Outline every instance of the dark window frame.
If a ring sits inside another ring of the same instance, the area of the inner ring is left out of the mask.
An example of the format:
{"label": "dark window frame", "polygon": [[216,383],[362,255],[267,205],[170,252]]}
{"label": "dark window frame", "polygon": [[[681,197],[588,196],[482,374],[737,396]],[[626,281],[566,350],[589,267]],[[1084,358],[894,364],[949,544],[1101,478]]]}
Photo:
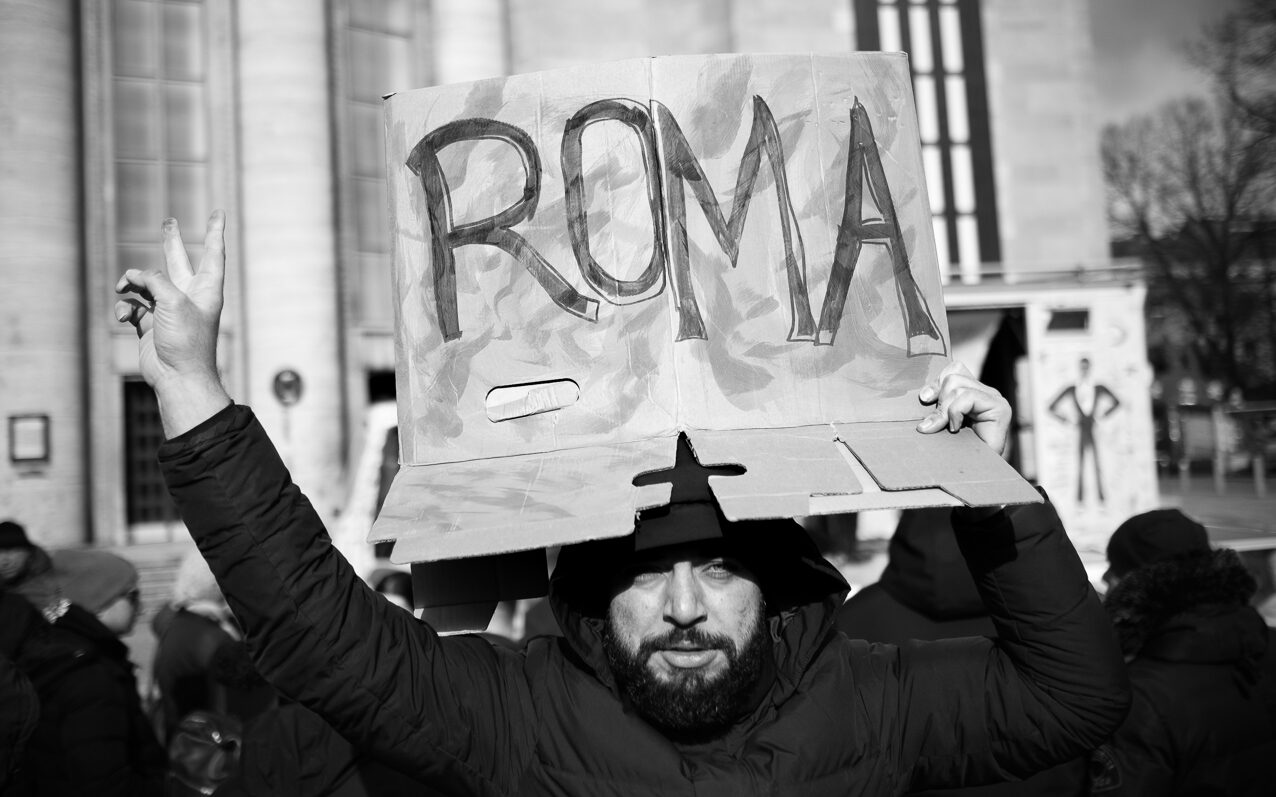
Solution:
{"label": "dark window frame", "polygon": [[[857,50],[881,50],[881,36],[877,12],[882,6],[904,9],[914,6],[927,8],[931,25],[932,70],[939,127],[939,148],[943,173],[944,198],[942,216],[948,244],[949,260],[956,264],[960,256],[957,222],[960,215],[974,215],[982,263],[996,263],[1001,261],[1001,248],[997,214],[997,204],[982,29],[982,13],[980,0],[956,0],[947,3],[940,0],[882,2],[878,0],[853,0]],[[975,207],[974,214],[960,214],[954,211],[954,189],[951,148],[956,143],[970,146]],[[945,5],[953,6],[958,10],[963,52],[963,70],[952,74],[944,69],[940,25],[940,8]],[[952,141],[948,125],[948,105],[946,77],[951,75],[964,77],[969,133],[968,143]],[[911,22],[907,13],[899,13],[901,46],[907,53],[911,48]]]}

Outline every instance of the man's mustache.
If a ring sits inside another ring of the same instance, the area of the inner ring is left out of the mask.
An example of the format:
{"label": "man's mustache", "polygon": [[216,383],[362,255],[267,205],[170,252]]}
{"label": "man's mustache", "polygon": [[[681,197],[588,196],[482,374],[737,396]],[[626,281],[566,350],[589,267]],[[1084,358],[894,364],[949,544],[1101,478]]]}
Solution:
{"label": "man's mustache", "polygon": [[640,660],[644,660],[659,651],[676,648],[695,649],[712,649],[721,650],[733,658],[737,653],[735,645],[729,637],[719,634],[709,634],[697,628],[678,628],[657,636],[644,640],[639,647],[638,656]]}

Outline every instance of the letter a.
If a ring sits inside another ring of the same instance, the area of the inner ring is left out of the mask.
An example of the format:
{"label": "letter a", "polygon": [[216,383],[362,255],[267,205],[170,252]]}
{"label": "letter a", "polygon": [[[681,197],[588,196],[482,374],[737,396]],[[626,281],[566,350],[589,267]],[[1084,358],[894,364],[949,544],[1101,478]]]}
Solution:
{"label": "letter a", "polygon": [[[847,165],[844,214],[839,228],[833,264],[819,321],[817,344],[832,345],[840,325],[849,288],[863,244],[885,245],[891,257],[897,293],[907,335],[909,356],[914,356],[912,342],[915,337],[922,336],[943,341],[925,299],[911,271],[897,216],[867,112],[857,98],[851,111],[851,128]],[[866,185],[883,218],[868,220],[863,219],[863,192]]]}

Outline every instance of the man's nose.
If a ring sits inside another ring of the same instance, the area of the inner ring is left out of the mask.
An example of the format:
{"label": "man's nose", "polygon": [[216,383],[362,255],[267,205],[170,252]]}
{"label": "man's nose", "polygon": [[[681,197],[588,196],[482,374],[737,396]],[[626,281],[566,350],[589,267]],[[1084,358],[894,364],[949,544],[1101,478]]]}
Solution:
{"label": "man's nose", "polygon": [[705,609],[702,588],[690,563],[680,562],[675,565],[667,583],[665,618],[668,622],[681,627],[688,627],[705,620]]}

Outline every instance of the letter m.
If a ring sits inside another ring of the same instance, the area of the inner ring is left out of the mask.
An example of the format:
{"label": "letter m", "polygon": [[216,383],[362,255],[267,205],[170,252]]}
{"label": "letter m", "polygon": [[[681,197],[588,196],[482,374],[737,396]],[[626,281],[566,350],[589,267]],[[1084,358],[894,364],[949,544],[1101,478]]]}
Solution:
{"label": "letter m", "polygon": [[773,115],[763,98],[755,96],[753,102],[753,122],[738,171],[730,218],[724,216],[706,175],[672,113],[658,101],[652,101],[652,114],[657,124],[663,164],[663,178],[669,235],[671,279],[679,316],[678,340],[707,337],[691,280],[686,205],[683,184],[689,185],[719,244],[734,269],[736,264],[746,216],[764,152],[770,163],[776,190],[791,311],[790,341],[816,340],[816,325],[809,306],[803,245],[791,199],[785,168],[783,147]]}

